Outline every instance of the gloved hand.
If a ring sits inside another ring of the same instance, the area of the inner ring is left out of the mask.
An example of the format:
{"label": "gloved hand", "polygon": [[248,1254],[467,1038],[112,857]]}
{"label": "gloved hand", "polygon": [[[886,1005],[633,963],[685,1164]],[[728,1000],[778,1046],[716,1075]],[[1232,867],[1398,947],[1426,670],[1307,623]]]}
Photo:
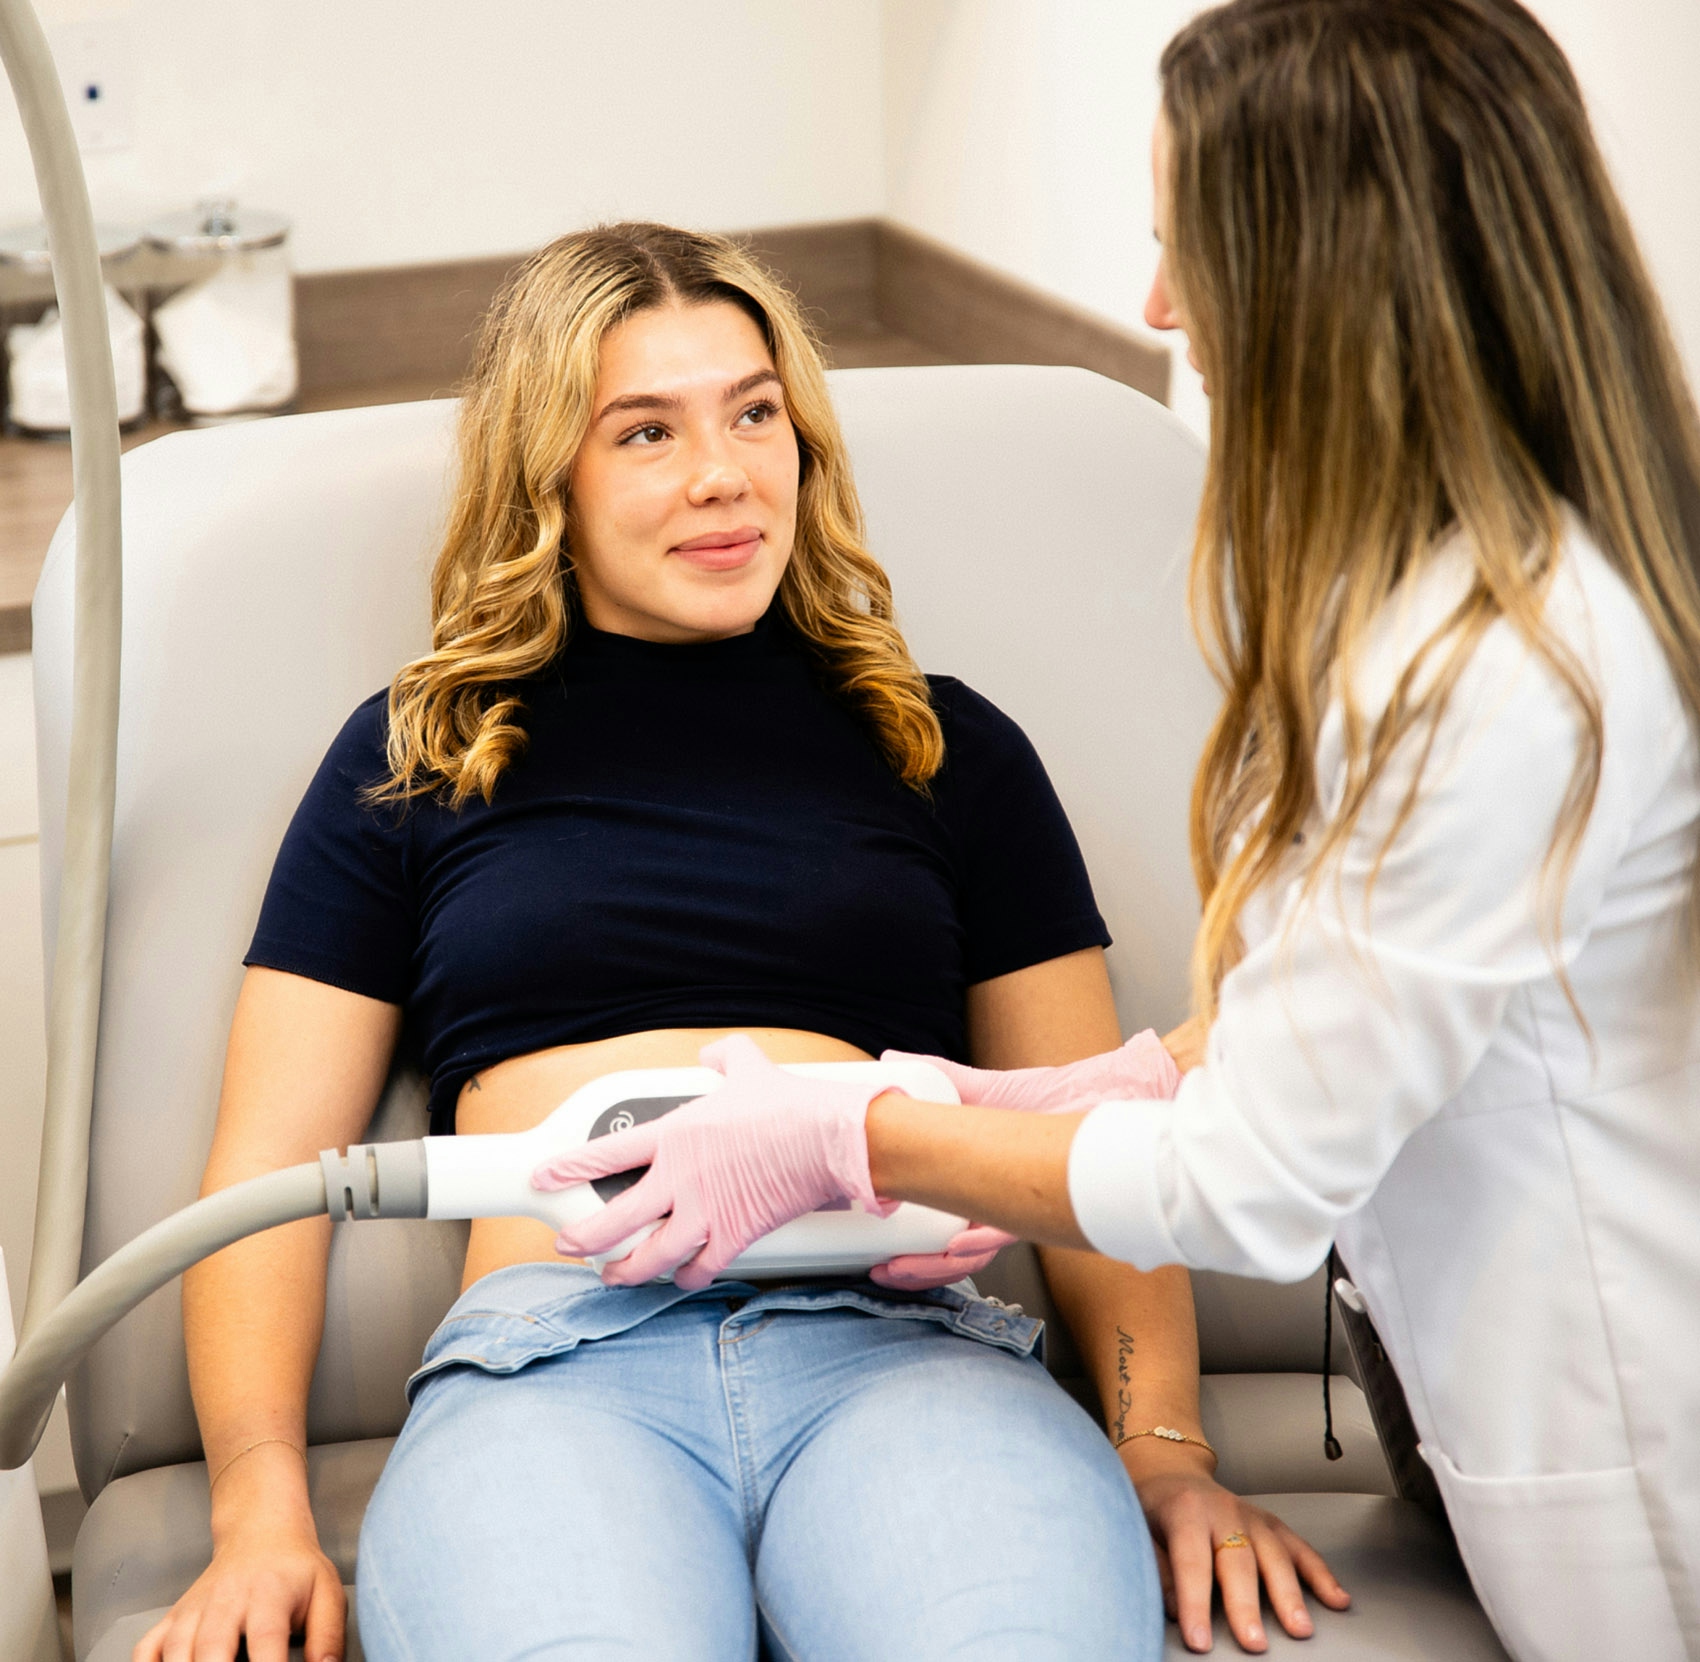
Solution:
{"label": "gloved hand", "polygon": [[1182,1079],[1178,1066],[1155,1032],[1149,1028],[1133,1036],[1117,1050],[1069,1064],[1011,1070],[978,1069],[935,1056],[918,1056],[897,1051],[884,1051],[881,1060],[917,1060],[929,1063],[951,1078],[961,1102],[1023,1111],[1048,1113],[1081,1112],[1108,1100],[1167,1100],[1174,1095]]}
{"label": "gloved hand", "polygon": [[539,1167],[531,1180],[540,1189],[556,1189],[648,1164],[646,1176],[591,1218],[560,1233],[556,1247],[563,1255],[586,1257],[606,1252],[649,1223],[661,1225],[625,1257],[605,1266],[602,1280],[611,1285],[640,1285],[673,1270],[675,1285],[695,1291],[705,1287],[758,1238],[799,1216],[840,1199],[857,1200],[884,1217],[896,1207],[875,1198],[869,1176],[865,1121],[869,1102],[890,1087],[822,1081],[783,1072],[742,1034],[704,1046],[700,1061],[727,1076],[725,1085],[661,1118],[609,1136]]}
{"label": "gloved hand", "polygon": [[968,1227],[953,1238],[942,1253],[903,1255],[870,1269],[869,1278],[880,1285],[904,1291],[924,1291],[949,1284],[984,1271],[1003,1248],[1014,1243],[1017,1237],[995,1227],[975,1224]]}

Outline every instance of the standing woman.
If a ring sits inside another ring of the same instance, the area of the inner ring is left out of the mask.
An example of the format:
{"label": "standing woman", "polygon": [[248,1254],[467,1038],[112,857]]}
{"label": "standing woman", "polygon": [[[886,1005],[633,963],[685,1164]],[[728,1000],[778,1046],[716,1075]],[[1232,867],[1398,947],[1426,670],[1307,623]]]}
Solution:
{"label": "standing woman", "polygon": [[[1185,331],[1213,398],[1211,459],[1194,560],[1196,609],[1226,695],[1196,778],[1191,836],[1205,908],[1195,956],[1201,1057],[1172,1104],[1117,1100],[1105,1064],[963,1080],[969,1101],[1054,1110],[1025,1115],[880,1098],[851,1127],[880,1194],[942,1205],[1045,1242],[1087,1244],[1146,1269],[1175,1262],[1288,1280],[1311,1272],[1336,1238],[1395,1362],[1478,1593],[1518,1662],[1700,1657],[1700,986],[1696,965],[1695,853],[1700,826],[1700,431],[1671,340],[1562,52],[1515,0],[1234,0],[1195,19],[1165,51],[1156,159],[1163,259],[1147,316]],[[655,1161],[650,1177],[570,1245],[596,1251],[644,1216],[674,1215],[623,1271],[703,1276],[756,1232],[847,1187],[830,1152],[845,1125],[805,1087],[739,1070],[723,1090],[607,1154]]]}

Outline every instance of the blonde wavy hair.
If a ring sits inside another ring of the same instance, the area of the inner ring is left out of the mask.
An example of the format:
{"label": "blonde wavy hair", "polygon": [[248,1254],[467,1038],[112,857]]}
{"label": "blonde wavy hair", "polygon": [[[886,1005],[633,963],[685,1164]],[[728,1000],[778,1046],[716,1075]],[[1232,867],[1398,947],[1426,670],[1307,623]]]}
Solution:
{"label": "blonde wavy hair", "polygon": [[[1504,618],[1570,694],[1582,736],[1547,861],[1542,929],[1555,951],[1562,891],[1597,790],[1603,739],[1599,691],[1543,619],[1567,500],[1646,611],[1689,708],[1700,716],[1700,428],[1668,328],[1590,130],[1580,90],[1562,51],[1516,0],[1237,0],[1199,15],[1166,48],[1160,73],[1169,144],[1167,257],[1173,290],[1212,388],[1210,459],[1192,571],[1194,620],[1226,694],[1195,781],[1190,838],[1205,911],[1194,960],[1195,1007],[1210,1017],[1222,977],[1243,951],[1238,921],[1250,896],[1272,879],[1319,800],[1313,756],[1329,698],[1343,698],[1348,777],[1343,801],[1305,851],[1311,888],[1344,844],[1394,753],[1411,744],[1418,763],[1380,857],[1408,819],[1437,726],[1477,642]],[[1370,626],[1392,593],[1455,530],[1475,565],[1468,593],[1407,667],[1386,709],[1371,722],[1351,697]]]}
{"label": "blonde wavy hair", "polygon": [[499,297],[482,328],[458,423],[458,485],[431,581],[432,650],[397,673],[389,694],[388,780],[376,794],[392,802],[437,793],[457,808],[475,795],[489,802],[504,770],[525,745],[521,682],[545,668],[568,645],[579,606],[569,547],[570,472],[589,426],[603,340],[611,330],[639,312],[670,304],[734,303],[761,327],[800,446],[800,474],[794,547],[778,591],[786,616],[812,649],[825,681],[863,716],[898,777],[922,791],[943,763],[943,738],[927,687],[894,622],[889,580],[863,545],[862,514],[818,347],[794,298],[743,249],[728,240],[654,224],[628,222],[563,236],[526,261]]}

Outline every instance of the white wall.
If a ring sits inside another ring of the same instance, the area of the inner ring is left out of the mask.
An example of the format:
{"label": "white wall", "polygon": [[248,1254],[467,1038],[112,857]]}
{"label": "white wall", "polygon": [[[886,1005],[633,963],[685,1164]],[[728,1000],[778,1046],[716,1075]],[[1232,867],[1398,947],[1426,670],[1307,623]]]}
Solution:
{"label": "white wall", "polygon": [[[1154,265],[1148,142],[1157,107],[1156,68],[1163,42],[1200,6],[1192,0],[884,0],[887,212],[905,223],[1136,329]],[[1694,374],[1700,380],[1700,36],[1698,0],[1533,0],[1534,8],[1572,55],[1631,214]],[[1173,404],[1201,434],[1208,423],[1199,383],[1177,354]]]}
{"label": "white wall", "polygon": [[[886,116],[885,187],[887,212],[894,218],[1122,324],[1142,331],[1141,311],[1155,265],[1149,143],[1158,103],[1155,67],[1164,42],[1197,7],[1194,0],[883,0]],[[1205,406],[1195,378],[1178,357],[1170,402],[1202,432]]]}
{"label": "white wall", "polygon": [[1692,382],[1700,387],[1700,4],[1695,0],[1526,0],[1570,56],[1588,99],[1593,122],[1684,352]]}
{"label": "white wall", "polygon": [[[294,218],[297,264],[304,271],[382,265],[522,250],[594,218],[640,215],[723,229],[877,214],[883,194],[878,0],[648,0],[643,6],[576,0],[35,0],[59,49],[82,20],[112,18],[131,40],[112,92],[131,104],[129,148],[86,156],[97,213],[131,220],[223,192]],[[36,217],[36,195],[15,113],[0,88],[0,223]]]}
{"label": "white wall", "polygon": [[[98,212],[133,219],[224,191],[295,218],[297,265],[311,271],[513,251],[596,217],[639,214],[722,228],[885,213],[1133,328],[1153,266],[1147,150],[1160,48],[1197,0],[660,0],[639,8],[590,0],[36,0],[59,45],[91,19],[129,35],[114,89],[128,109],[129,146],[87,156]],[[1579,66],[1605,144],[1692,365],[1700,365],[1700,3],[1689,0],[1533,0]],[[0,224],[35,216],[34,192],[21,137],[0,87]],[[1176,376],[1176,407],[1200,425],[1203,401],[1184,367]]]}

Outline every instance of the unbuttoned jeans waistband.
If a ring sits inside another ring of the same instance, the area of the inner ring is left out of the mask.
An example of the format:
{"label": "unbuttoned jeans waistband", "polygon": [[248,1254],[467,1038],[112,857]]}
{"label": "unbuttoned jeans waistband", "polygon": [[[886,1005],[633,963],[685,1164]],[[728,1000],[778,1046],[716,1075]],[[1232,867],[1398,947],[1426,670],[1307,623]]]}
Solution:
{"label": "unbuttoned jeans waistband", "polygon": [[798,1284],[766,1288],[742,1281],[721,1282],[695,1293],[661,1282],[633,1288],[607,1287],[587,1265],[528,1263],[506,1266],[482,1278],[459,1297],[428,1342],[420,1366],[406,1383],[410,1402],[422,1382],[444,1369],[467,1365],[492,1373],[510,1373],[588,1342],[614,1337],[686,1302],[725,1302],[746,1314],[850,1310],[885,1319],[926,1321],[972,1340],[1023,1355],[1043,1355],[1043,1322],[999,1300],[980,1297],[969,1280],[921,1293],[896,1292],[865,1282]]}

